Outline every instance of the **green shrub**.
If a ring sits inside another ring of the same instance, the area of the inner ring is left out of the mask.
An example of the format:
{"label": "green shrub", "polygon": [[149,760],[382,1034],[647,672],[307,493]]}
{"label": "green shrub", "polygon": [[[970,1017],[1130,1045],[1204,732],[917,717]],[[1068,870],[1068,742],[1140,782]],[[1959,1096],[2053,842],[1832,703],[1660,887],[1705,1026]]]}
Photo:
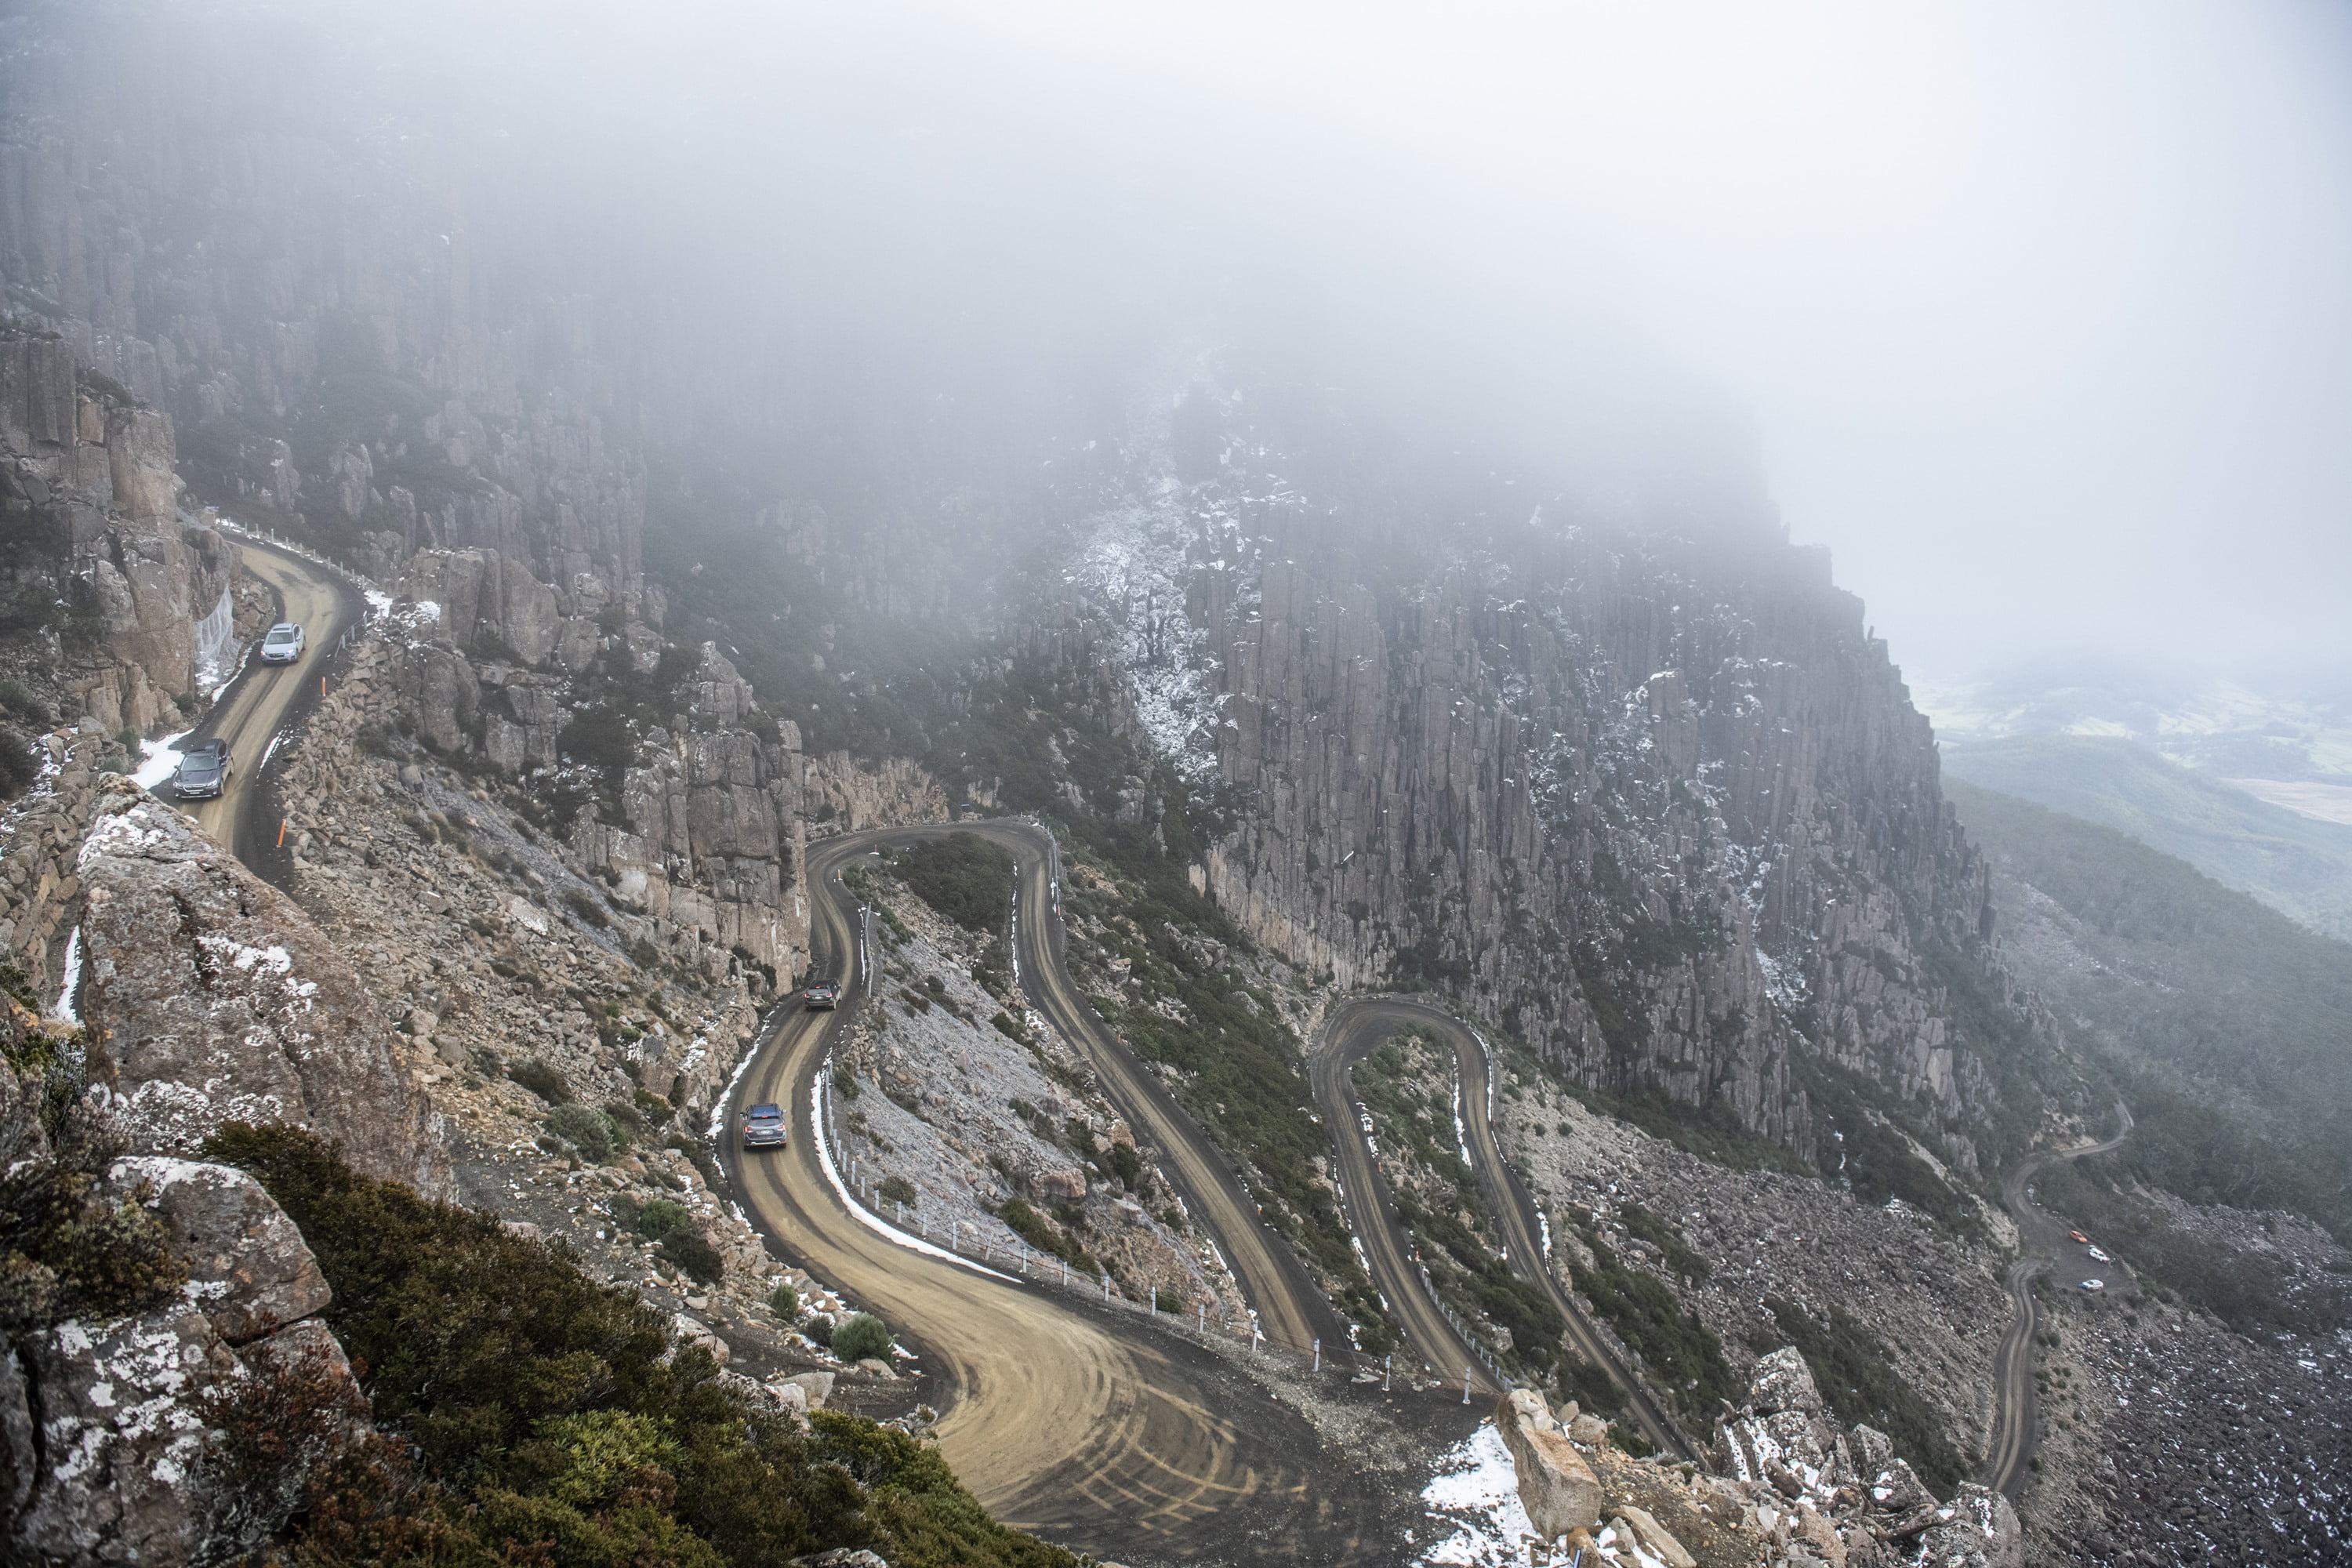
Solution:
{"label": "green shrub", "polygon": [[286,1556],[297,1564],[713,1564],[776,1568],[814,1551],[866,1547],[907,1568],[1076,1568],[1071,1555],[991,1521],[935,1455],[910,1439],[841,1412],[818,1412],[811,1438],[729,1389],[707,1352],[677,1345],[662,1315],[627,1291],[596,1285],[562,1253],[509,1233],[494,1216],[425,1202],[405,1186],[358,1176],[325,1142],[300,1129],[229,1126],[204,1152],[254,1173],[301,1229],[334,1292],[325,1317],[360,1372],[376,1419],[392,1436],[359,1443],[312,1481]]}
{"label": "green shrub", "polygon": [[877,1191],[883,1201],[913,1206],[919,1202],[916,1189],[903,1177],[896,1174],[884,1178]]}
{"label": "green shrub", "polygon": [[893,1346],[892,1335],[880,1318],[863,1312],[854,1314],[835,1326],[830,1340],[832,1352],[846,1363],[870,1358],[886,1358]]}
{"label": "green shrub", "polygon": [[923,840],[893,855],[891,869],[909,889],[945,917],[971,930],[986,934],[1006,924],[1015,868],[1012,856],[1003,848],[974,835],[961,832]]}
{"label": "green shrub", "polygon": [[797,1321],[801,1308],[800,1298],[794,1288],[789,1282],[779,1284],[769,1297],[769,1304],[772,1311],[788,1322]]}
{"label": "green shrub", "polygon": [[583,889],[575,888],[566,889],[562,896],[564,902],[583,923],[594,929],[604,929],[610,925],[609,918],[600,900]]}
{"label": "green shrub", "polygon": [[683,1205],[669,1199],[656,1198],[647,1202],[635,1212],[633,1225],[639,1234],[656,1242],[666,1241],[682,1230],[691,1229],[692,1212]]}
{"label": "green shrub", "polygon": [[569,1103],[572,1097],[568,1082],[558,1069],[535,1057],[512,1066],[507,1070],[509,1079],[554,1107]]}
{"label": "green shrub", "polygon": [[1573,1269],[1575,1284],[1630,1348],[1637,1352],[1675,1404],[1694,1416],[1708,1416],[1737,1392],[1737,1384],[1723,1355],[1720,1340],[1654,1275],[1619,1261],[1595,1227],[1580,1223],[1579,1227],[1594,1260],[1591,1267]]}
{"label": "green shrub", "polygon": [[545,1120],[550,1130],[591,1161],[603,1162],[614,1153],[615,1139],[612,1121],[604,1113],[582,1105],[568,1103],[556,1106]]}

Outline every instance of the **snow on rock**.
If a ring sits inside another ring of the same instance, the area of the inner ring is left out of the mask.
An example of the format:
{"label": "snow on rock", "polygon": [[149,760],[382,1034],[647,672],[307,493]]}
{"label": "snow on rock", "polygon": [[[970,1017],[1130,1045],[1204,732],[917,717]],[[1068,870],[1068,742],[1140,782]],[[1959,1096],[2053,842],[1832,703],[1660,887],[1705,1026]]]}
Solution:
{"label": "snow on rock", "polygon": [[1516,1469],[1504,1438],[1492,1420],[1440,1458],[1437,1473],[1421,1493],[1431,1528],[1439,1537],[1414,1560],[1420,1563],[1457,1568],[1503,1568],[1525,1563],[1523,1542],[1537,1532],[1520,1500]]}
{"label": "snow on rock", "polygon": [[1106,605],[1115,658],[1128,682],[1136,714],[1156,752],[1195,777],[1214,765],[1214,731],[1221,699],[1203,633],[1187,613],[1188,545],[1192,531],[1181,507],[1181,493],[1172,478],[1161,475],[1146,498],[1096,517],[1069,579]]}

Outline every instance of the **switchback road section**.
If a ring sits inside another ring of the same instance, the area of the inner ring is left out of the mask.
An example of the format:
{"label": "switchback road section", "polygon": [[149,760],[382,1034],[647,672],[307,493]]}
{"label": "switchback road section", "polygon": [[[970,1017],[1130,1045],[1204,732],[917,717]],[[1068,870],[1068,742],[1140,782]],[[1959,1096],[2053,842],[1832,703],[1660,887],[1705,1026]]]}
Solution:
{"label": "switchback road section", "polygon": [[[263,773],[273,744],[319,702],[331,651],[345,630],[363,620],[365,605],[357,590],[332,570],[247,536],[236,540],[246,570],[270,587],[279,601],[278,619],[303,625],[308,641],[303,658],[290,665],[263,665],[255,654],[203,720],[182,743],[184,748],[207,739],[223,738],[230,746],[234,771],[220,797],[181,805],[209,834],[265,879],[279,882],[282,870]],[[156,791],[169,799],[168,781]]]}
{"label": "switchback road section", "polygon": [[2068,1230],[2034,1204],[2030,1188],[2034,1177],[2053,1161],[2069,1161],[2114,1150],[2128,1137],[2134,1122],[2127,1107],[2117,1101],[2118,1131],[2106,1140],[2027,1156],[2009,1174],[2003,1184],[2004,1202],[2020,1228],[2020,1254],[2005,1278],[2016,1313],[1996,1357],[1994,1427],[1985,1467],[1986,1485],[2014,1499],[2024,1489],[2038,1436],[2038,1398],[2033,1375],[2033,1342],[2041,1330],[2040,1306],[2032,1288],[2037,1277],[2059,1259],[2100,1271],[2068,1281],[2079,1289],[2081,1278],[2099,1278],[2103,1289],[2126,1294],[2137,1289],[2126,1268],[2117,1258],[2101,1262],[2086,1258],[2088,1244],[2075,1242]]}
{"label": "switchback road section", "polygon": [[1537,1205],[1500,1149],[1491,1122],[1493,1067],[1483,1042],[1462,1020],[1423,1003],[1395,997],[1367,997],[1335,1004],[1310,1049],[1310,1077],[1316,1100],[1331,1128],[1352,1224],[1382,1291],[1421,1353],[1443,1373],[1470,1364],[1463,1335],[1445,1319],[1423,1284],[1412,1251],[1358,1120],[1357,1103],[1349,1076],[1353,1065],[1407,1027],[1423,1027],[1449,1044],[1455,1058],[1465,1138],[1475,1173],[1516,1272],[1541,1288],[1569,1324],[1569,1335],[1576,1352],[1605,1371],[1625,1394],[1633,1420],[1651,1444],[1683,1459],[1696,1458],[1689,1443],[1600,1334],[1548,1265]]}
{"label": "switchback road section", "polygon": [[[944,1458],[995,1516],[1070,1545],[1120,1558],[1255,1559],[1339,1563],[1367,1560],[1365,1498],[1349,1478],[1317,1461],[1323,1445],[1302,1419],[1247,1386],[1224,1359],[1176,1335],[1138,1331],[1048,1289],[900,1244],[853,1212],[824,1160],[817,1120],[819,1080],[835,1036],[863,1002],[865,976],[857,971],[857,900],[842,881],[843,869],[883,841],[908,841],[929,829],[897,829],[821,841],[808,850],[814,969],[845,983],[842,1007],[813,1014],[789,1002],[773,1016],[730,1107],[771,1100],[787,1109],[791,1134],[783,1150],[747,1154],[728,1139],[721,1151],[754,1224],[821,1279],[884,1311],[904,1338],[920,1346],[944,1412],[937,1428]],[[1026,824],[992,823],[966,826],[1021,853],[1021,957],[1025,981],[1075,1004],[1045,928],[1053,919],[1048,858]],[[1136,1110],[1129,1120],[1181,1164],[1179,1133]],[[1283,1300],[1273,1291],[1260,1311]]]}

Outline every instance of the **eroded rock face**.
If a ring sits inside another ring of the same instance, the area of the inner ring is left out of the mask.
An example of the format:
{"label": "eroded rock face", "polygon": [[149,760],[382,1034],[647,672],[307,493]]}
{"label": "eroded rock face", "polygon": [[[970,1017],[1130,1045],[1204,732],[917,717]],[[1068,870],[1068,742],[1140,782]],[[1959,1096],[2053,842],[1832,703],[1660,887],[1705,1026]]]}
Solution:
{"label": "eroded rock face", "polygon": [[382,1025],[352,969],[296,904],[266,885],[175,812],[119,781],[102,790],[78,864],[89,903],[83,923],[89,963],[83,1016],[99,1032],[90,1058],[91,1080],[114,1095],[120,1124],[134,1152],[188,1155],[218,1126],[232,1121],[303,1124],[339,1142],[354,1168],[436,1196],[452,1190],[448,1164],[424,1097],[391,1055]]}
{"label": "eroded rock face", "polygon": [[121,1198],[140,1194],[144,1205],[159,1216],[188,1273],[184,1294],[226,1343],[240,1346],[324,1310],[332,1293],[299,1229],[253,1178],[232,1167],[151,1155],[119,1159],[109,1173],[108,1187]]}

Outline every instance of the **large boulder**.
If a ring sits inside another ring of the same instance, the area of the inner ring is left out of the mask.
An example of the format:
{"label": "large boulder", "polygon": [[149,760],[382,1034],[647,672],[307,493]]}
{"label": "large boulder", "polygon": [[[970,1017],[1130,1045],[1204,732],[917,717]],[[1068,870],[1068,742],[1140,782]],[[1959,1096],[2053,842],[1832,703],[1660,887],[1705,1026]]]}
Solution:
{"label": "large boulder", "polygon": [[1541,1393],[1532,1390],[1513,1391],[1497,1406],[1495,1419],[1513,1459],[1520,1499],[1537,1531],[1549,1542],[1575,1530],[1590,1530],[1598,1525],[1604,1499],[1598,1478],[1554,1419]]}
{"label": "large boulder", "polygon": [[77,865],[88,898],[83,924],[88,963],[83,1016],[93,1029],[89,1078],[114,1098],[119,1125],[134,1152],[187,1155],[227,1121],[302,1124],[337,1142],[353,1168],[440,1198],[454,1191],[448,1161],[426,1100],[391,1051],[389,1034],[349,964],[304,912],[171,809],[118,780],[99,799]]}
{"label": "large boulder", "polygon": [[242,1370],[201,1311],[176,1304],[147,1314],[97,1323],[68,1321],[33,1337],[26,1349],[38,1396],[44,1474],[29,1505],[16,1518],[12,1560],[111,1563],[177,1563],[193,1558],[204,1529],[205,1504],[196,1483],[209,1429],[197,1403],[202,1391]]}
{"label": "large boulder", "polygon": [[1759,1415],[1790,1411],[1815,1416],[1824,1415],[1827,1405],[1801,1353],[1793,1347],[1782,1347],[1759,1359],[1752,1374],[1749,1407]]}
{"label": "large boulder", "polygon": [[121,1197],[135,1194],[162,1223],[188,1274],[184,1293],[226,1342],[236,1346],[263,1338],[324,1309],[332,1292],[299,1231],[256,1180],[232,1167],[151,1155],[121,1158],[110,1171],[106,1184]]}

